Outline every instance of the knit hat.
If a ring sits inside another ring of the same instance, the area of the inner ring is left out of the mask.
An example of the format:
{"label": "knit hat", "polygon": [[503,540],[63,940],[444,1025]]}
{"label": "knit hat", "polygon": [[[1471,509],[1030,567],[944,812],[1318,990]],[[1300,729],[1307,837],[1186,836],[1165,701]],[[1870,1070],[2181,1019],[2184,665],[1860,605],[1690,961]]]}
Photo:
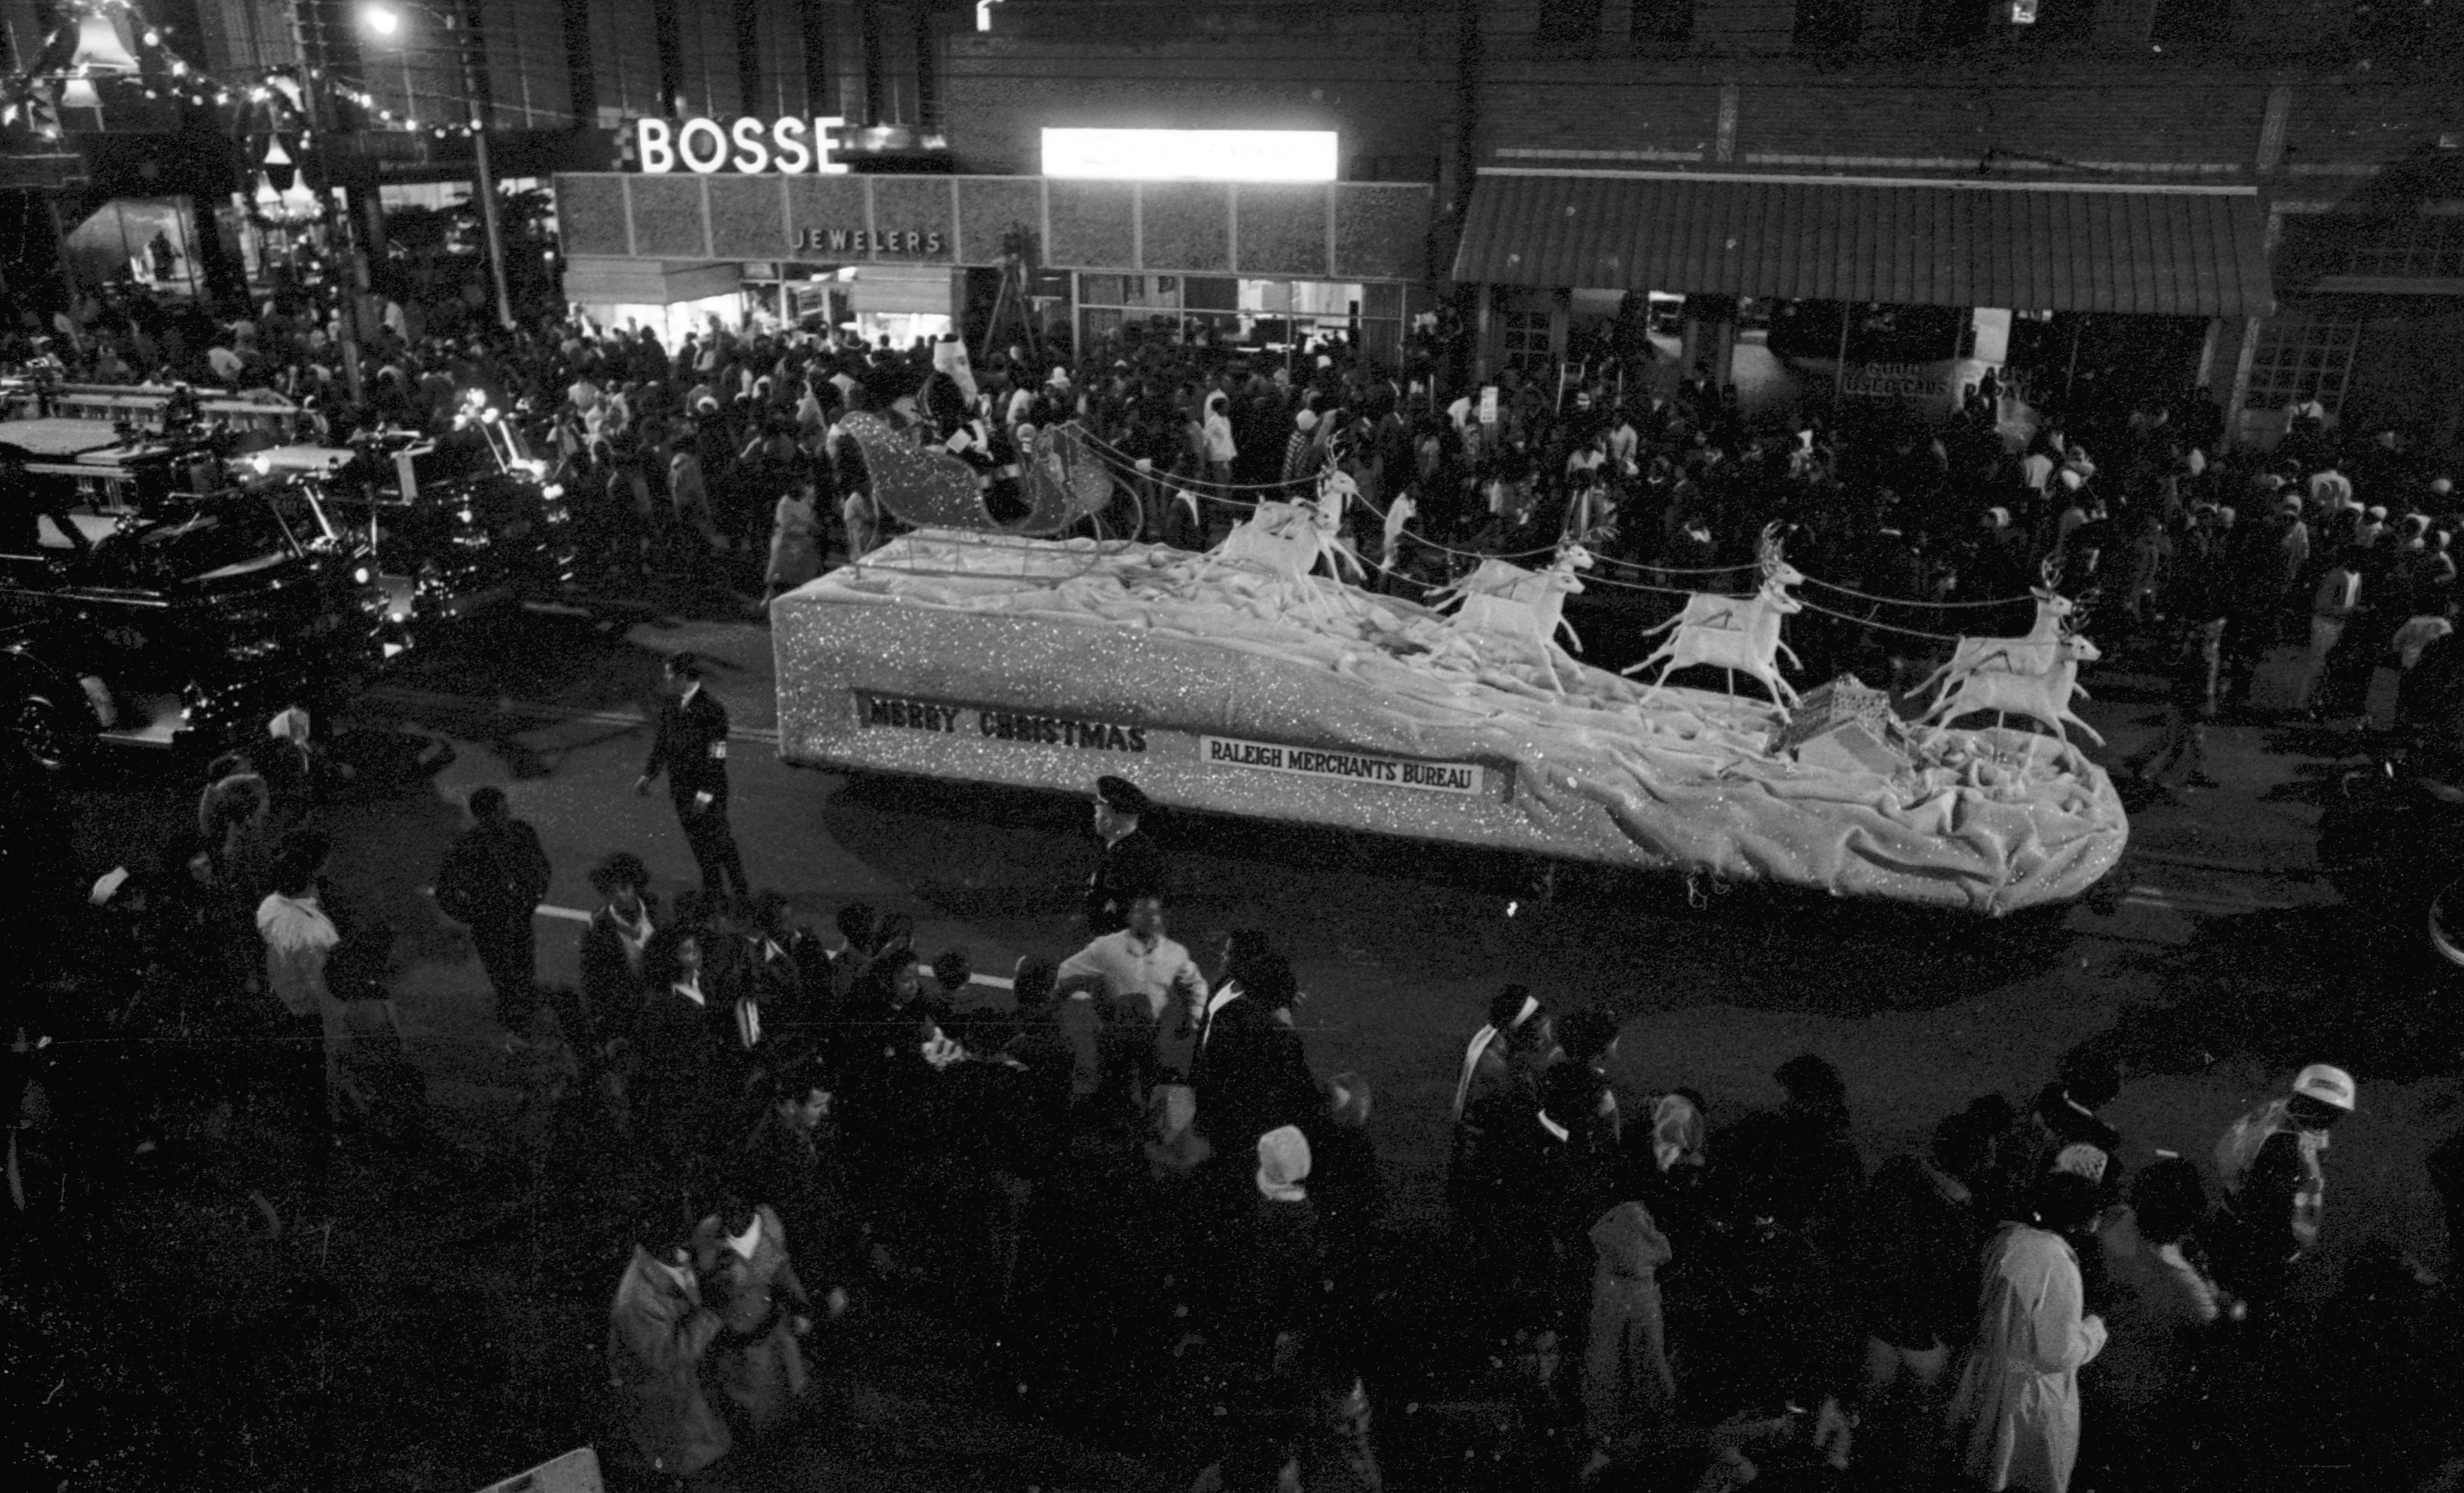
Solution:
{"label": "knit hat", "polygon": [[2101,1148],[2085,1143],[2073,1143],[2062,1148],[2054,1158],[2050,1171],[2082,1176],[2091,1182],[2101,1182],[2109,1165],[2110,1157]]}
{"label": "knit hat", "polygon": [[1257,1145],[1260,1163],[1254,1178],[1261,1195],[1273,1201],[1295,1202],[1306,1200],[1306,1189],[1301,1185],[1310,1174],[1311,1158],[1308,1142],[1302,1131],[1293,1126],[1284,1126],[1260,1135]]}
{"label": "knit hat", "polygon": [[1313,430],[1318,423],[1318,417],[1313,410],[1303,409],[1295,416],[1295,423],[1298,429],[1304,432]]}
{"label": "knit hat", "polygon": [[1701,1113],[1691,1100],[1682,1094],[1672,1093],[1661,1096],[1653,1107],[1652,1149],[1658,1169],[1664,1175],[1680,1165],[1703,1166],[1706,1162],[1705,1126]]}

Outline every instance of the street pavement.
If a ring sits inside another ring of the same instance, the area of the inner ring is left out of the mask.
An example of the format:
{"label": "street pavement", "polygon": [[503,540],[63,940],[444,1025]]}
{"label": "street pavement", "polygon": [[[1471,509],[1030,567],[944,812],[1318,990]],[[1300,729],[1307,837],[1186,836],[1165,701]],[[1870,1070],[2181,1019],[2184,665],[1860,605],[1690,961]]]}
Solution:
{"label": "street pavement", "polygon": [[[1637,1093],[1685,1085],[1706,1095],[1714,1124],[1779,1098],[1770,1071],[1797,1051],[1822,1052],[1841,1068],[1868,1165],[1921,1143],[1935,1118],[1990,1090],[2024,1103],[2070,1047],[2099,1038],[2123,1057],[2129,1081],[2110,1110],[2137,1168],[2162,1148],[2203,1159],[2225,1123],[2309,1061],[2339,1061],[2358,1073],[2363,1104],[2335,1138],[2321,1282],[2380,1240],[2436,1268],[2446,1258],[2423,1157],[2460,1120],[2455,1029],[2443,1010],[2377,975],[2362,924],[2314,871],[2316,799],[2353,742],[2309,727],[2225,723],[2210,734],[2218,790],[2166,799],[2135,789],[2131,851],[2108,882],[2076,907],[1993,922],[1570,867],[1545,894],[1523,859],[1207,817],[1159,824],[1176,867],[1177,936],[1255,925],[1289,949],[1309,997],[1300,1021],[1317,1071],[1357,1070],[1376,1094],[1375,1131],[1406,1219],[1436,1219],[1447,1103],[1463,1043],[1499,983],[1520,979],[1563,1005],[1600,1000],[1627,1017],[1617,1073]],[[398,931],[396,991],[444,1126],[475,1148],[511,1122],[518,1095],[475,957],[424,895],[471,789],[496,783],[542,835],[556,872],[539,926],[542,978],[571,981],[588,865],[615,847],[642,853],[666,893],[694,883],[693,868],[663,791],[635,798],[663,657],[687,648],[705,656],[737,729],[733,821],[752,875],[818,924],[851,900],[914,915],[924,955],[960,948],[995,976],[1026,952],[1068,953],[1076,898],[1093,851],[1085,802],[1058,796],[825,775],[777,761],[769,635],[760,625],[567,610],[513,618],[490,633],[429,648],[358,702],[351,737],[425,755],[433,775],[336,809],[338,886]],[[172,788],[123,784],[90,794],[81,851],[100,866],[141,845]],[[2108,763],[2142,745],[2161,716],[2161,680],[2106,670],[2083,714],[2108,739]],[[2290,655],[2261,674],[2258,715],[2283,701]]]}
{"label": "street pavement", "polygon": [[[1629,1015],[1620,1071],[1639,1092],[1683,1084],[1705,1092],[1716,1117],[1776,1100],[1769,1070],[1795,1050],[1822,1051],[1843,1068],[1871,1160],[1918,1143],[1934,1119],[1981,1091],[2032,1094],[2065,1049],[2096,1036],[2138,1044],[2116,1117],[2143,1163],[2153,1146],[2202,1156],[2223,1122],[2303,1060],[2345,1058],[2361,1069],[2365,1106],[2337,1142],[2337,1239],[2382,1229],[2426,1259],[2442,1253],[2433,1219],[2417,1197],[2420,1154],[2449,1122],[2456,1052],[2372,1039],[2368,969],[2329,941],[2364,937],[2314,867],[2317,795],[2356,742],[2310,728],[2224,723],[2210,733],[2216,791],[2134,798],[2131,850],[2099,893],[2060,914],[1985,922],[1569,867],[1543,897],[1525,860],[1204,817],[1160,826],[1175,853],[1178,935],[1258,925],[1288,946],[1310,996],[1303,1022],[1320,1071],[1358,1070],[1377,1093],[1378,1134],[1406,1205],[1433,1206],[1444,1150],[1443,1107],[1461,1044],[1497,983],[1519,978],[1564,1004],[1597,999]],[[662,656],[688,648],[710,659],[742,743],[734,758],[735,823],[753,875],[819,921],[850,900],[914,915],[927,955],[957,947],[997,975],[1024,952],[1067,953],[1077,889],[1092,851],[1084,803],[1053,796],[820,774],[778,763],[768,633],[757,625],[661,621],[622,627],[578,618],[532,617],[519,645],[429,666],[364,701],[368,720],[443,736],[456,758],[378,844],[409,862],[383,879],[392,894],[419,884],[456,822],[446,801],[495,781],[548,840],[558,907],[588,907],[582,872],[605,848],[636,848],[670,889],[691,884],[693,867],[663,795],[632,799]],[[2343,977],[2309,992],[2315,1014],[2255,1032],[2188,999],[2209,986],[2271,990],[2301,972],[2267,952],[2283,939],[2305,945]],[[2161,717],[2161,680],[2106,670],[2085,711],[2115,762],[2145,742]],[[476,963],[437,959],[413,970],[411,990],[443,1031],[481,1026]],[[542,925],[545,977],[570,978],[571,926]],[[2263,671],[2254,708],[2264,718],[2289,691],[2289,652]],[[2360,1023],[2361,1053],[2286,1047]],[[2391,1072],[2362,1060],[2389,1044],[2405,1048]]]}

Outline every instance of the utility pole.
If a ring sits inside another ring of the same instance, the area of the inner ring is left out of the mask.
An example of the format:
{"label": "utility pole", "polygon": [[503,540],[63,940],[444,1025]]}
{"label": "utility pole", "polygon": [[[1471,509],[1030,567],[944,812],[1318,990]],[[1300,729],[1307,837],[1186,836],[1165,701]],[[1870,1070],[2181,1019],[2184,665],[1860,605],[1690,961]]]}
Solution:
{"label": "utility pole", "polygon": [[345,387],[354,406],[364,406],[365,389],[361,356],[361,316],[370,286],[368,264],[349,209],[334,212],[332,199],[333,174],[328,165],[335,131],[329,83],[315,74],[330,72],[321,32],[312,40],[304,14],[309,0],[293,0],[292,18],[302,66],[300,81],[314,137],[314,148],[303,150],[295,169],[307,174],[311,159],[318,165],[310,183],[343,264],[343,282],[340,287],[340,328]]}
{"label": "utility pole", "polygon": [[455,35],[472,131],[474,162],[474,182],[498,320],[506,331],[516,326],[507,282],[497,195],[488,139],[490,104],[481,90],[477,50],[479,44],[475,27],[476,0],[459,0],[458,13],[442,16],[443,24]]}

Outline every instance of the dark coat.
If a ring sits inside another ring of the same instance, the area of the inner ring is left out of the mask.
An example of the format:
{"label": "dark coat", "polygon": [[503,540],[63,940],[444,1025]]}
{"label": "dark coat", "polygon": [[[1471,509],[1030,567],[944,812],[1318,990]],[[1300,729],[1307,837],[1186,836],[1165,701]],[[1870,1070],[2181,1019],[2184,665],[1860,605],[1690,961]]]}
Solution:
{"label": "dark coat", "polygon": [[1085,918],[1090,934],[1100,936],[1125,928],[1129,908],[1139,895],[1166,891],[1166,868],[1163,855],[1145,833],[1134,830],[1103,847],[1085,900]]}
{"label": "dark coat", "polygon": [[1198,1098],[1197,1129],[1223,1153],[1234,1154],[1250,1150],[1264,1132],[1287,1125],[1314,1128],[1326,1106],[1296,1032],[1247,997],[1222,1006],[1211,1024],[1202,1056],[1192,1078]]}
{"label": "dark coat", "polygon": [[634,1089],[645,1121],[672,1155],[716,1154],[728,1142],[720,1136],[733,1112],[737,1068],[726,1044],[726,1008],[705,984],[711,1007],[698,1006],[675,991],[654,991],[647,1000],[636,1037],[640,1073]]}
{"label": "dark coat", "polygon": [[[615,917],[605,906],[594,912],[579,940],[579,972],[583,1012],[591,1030],[573,1034],[576,1041],[605,1042],[615,1037],[630,1037],[638,1024],[648,988],[627,958]],[[645,904],[654,929],[659,921],[659,910],[645,897]]]}
{"label": "dark coat", "polygon": [[702,791],[713,793],[715,808],[724,808],[728,794],[727,747],[730,721],[725,708],[706,687],[694,692],[689,701],[667,700],[661,704],[653,747],[642,772],[646,779],[666,772],[671,793],[681,806]]}
{"label": "dark coat", "polygon": [[476,927],[527,921],[547,893],[551,871],[538,830],[523,821],[507,818],[479,822],[462,833],[449,849],[436,875],[435,899],[440,910],[458,921]]}
{"label": "dark coat", "polygon": [[1273,1201],[1253,1192],[1237,1232],[1241,1241],[1235,1282],[1221,1306],[1221,1336],[1226,1356],[1256,1381],[1287,1377],[1299,1368],[1298,1357],[1319,1327],[1325,1282],[1315,1205],[1307,1198],[1294,1202]]}
{"label": "dark coat", "polygon": [[812,1133],[802,1133],[773,1106],[750,1136],[737,1174],[743,1196],[764,1199],[780,1213],[803,1262],[803,1272],[826,1288],[854,1283],[860,1266],[857,1251],[858,1231],[841,1143],[834,1121],[825,1115]]}
{"label": "dark coat", "polygon": [[1960,1344],[1973,1324],[1979,1254],[1991,1221],[1977,1199],[1953,1192],[1955,1185],[1911,1155],[1886,1161],[1874,1175],[1859,1234],[1861,1292],[1867,1332],[1890,1344],[1921,1350],[1934,1343]]}
{"label": "dark coat", "polygon": [[1043,1177],[1058,1165],[1068,1141],[1077,1065],[1076,1049],[1048,1014],[1026,1018],[1002,1048],[1003,1057],[1021,1065],[1016,1084],[1011,1085],[1011,1123],[1019,1133],[1018,1154],[1025,1161],[1029,1177]]}

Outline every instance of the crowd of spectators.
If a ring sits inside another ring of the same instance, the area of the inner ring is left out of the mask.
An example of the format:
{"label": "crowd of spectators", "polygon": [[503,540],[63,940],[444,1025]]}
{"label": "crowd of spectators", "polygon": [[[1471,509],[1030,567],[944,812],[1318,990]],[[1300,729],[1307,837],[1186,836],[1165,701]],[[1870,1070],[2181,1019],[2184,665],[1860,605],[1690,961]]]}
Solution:
{"label": "crowd of spectators", "polygon": [[[1474,1437],[1503,1485],[1928,1487],[2175,1486],[2298,1447],[2324,1412],[2288,1363],[2320,1328],[2300,1273],[2320,1228],[2328,1131],[2356,1105],[2352,1077],[2321,1064],[2218,1136],[2211,1169],[2169,1155],[2124,1176],[2112,1060],[2081,1051],[2027,1105],[1985,1095],[1868,1174],[1839,1072],[1812,1053],[1780,1066],[1781,1108],[1726,1118],[1697,1091],[1625,1092],[1615,1011],[1504,990],[1465,1051],[1451,1110],[1449,1296],[1415,1291],[1389,1216],[1365,1079],[1311,1065],[1302,987],[1271,931],[1232,931],[1196,956],[1170,937],[1169,878],[1159,874],[989,982],[961,949],[925,958],[910,919],[853,905],[814,930],[777,892],[657,895],[638,856],[601,860],[575,987],[532,988],[528,914],[548,882],[537,843],[482,789],[436,894],[479,941],[524,1087],[522,1143],[621,1154],[638,1224],[605,1342],[620,1444],[661,1478],[743,1461],[821,1411],[834,1322],[893,1291],[929,1296],[979,1326],[1027,1409],[1128,1438],[1226,1489],[1377,1487],[1419,1444],[1459,1431],[1405,1395],[1479,1384],[1512,1415]],[[2199,771],[2197,722],[2247,703],[2256,660],[2280,642],[2307,645],[2299,709],[2453,733],[2454,494],[2390,438],[2344,454],[2307,418],[2265,455],[2224,451],[2221,411],[2202,395],[2067,421],[1986,382],[1945,423],[1837,433],[1819,419],[1761,432],[1706,375],[1500,383],[1495,423],[1428,362],[1387,374],[1334,340],[1271,361],[1198,347],[1117,347],[1058,365],[1006,353],[961,380],[944,356],[785,333],[657,340],[570,326],[489,343],[365,346],[366,404],[340,398],[337,349],[274,323],[173,336],[102,325],[55,351],[92,378],[157,371],[299,396],[337,437],[364,422],[438,425],[473,387],[531,414],[589,532],[603,581],[685,567],[778,589],[876,548],[892,526],[840,420],[883,410],[976,466],[992,494],[1040,429],[1073,422],[1122,463],[1139,534],[1200,546],[1254,502],[1343,467],[1362,494],[1355,542],[1397,587],[1437,582],[1478,555],[1535,556],[1578,538],[1641,604],[1749,575],[1773,523],[1833,616],[1802,651],[1831,667],[1896,667],[1951,632],[1958,604],[2022,598],[2047,576],[2096,600],[2097,626],[2149,640],[2178,675],[2164,757]],[[92,889],[77,977],[131,1032],[165,1021],[250,1039],[209,1068],[146,1075],[130,1092],[273,1107],[320,1138],[415,1131],[419,1098],[385,989],[385,932],[324,891],[323,761],[301,730],[221,762],[156,866],[114,871]],[[2407,1363],[2418,1459],[2458,1447],[2444,1359]],[[2401,1273],[2369,1276],[2370,1310],[2453,1315],[2452,1291]],[[44,1177],[46,1135],[20,1118],[10,1175]],[[1452,1382],[1412,1358],[1440,1315]]]}
{"label": "crowd of spectators", "polygon": [[897,530],[841,420],[873,410],[971,464],[998,518],[1039,432],[1074,423],[1120,477],[1121,496],[1090,528],[1197,548],[1218,540],[1257,499],[1302,492],[1331,464],[1352,474],[1362,500],[1343,516],[1354,550],[1381,565],[1375,584],[1411,592],[1446,582],[1489,555],[1533,562],[1573,538],[1603,561],[1579,607],[1624,607],[1656,622],[1692,590],[1751,591],[1763,534],[1776,524],[1793,565],[1813,579],[1791,640],[1816,679],[1846,670],[1897,679],[1952,636],[2025,628],[2031,588],[2054,576],[2103,648],[2138,644],[2176,673],[2189,718],[2246,706],[2258,661],[2279,643],[2304,646],[2297,710],[2395,726],[2400,680],[2424,680],[2402,713],[2412,723],[2452,717],[2453,538],[2464,515],[2449,473],[2391,430],[2337,432],[2315,403],[2294,407],[2271,450],[2226,443],[2226,412],[2204,387],[2131,405],[2025,398],[1986,372],[1943,417],[1748,414],[1736,389],[1641,343],[1529,377],[1500,373],[1491,421],[1450,321],[1414,334],[1397,369],[1373,364],[1338,332],[1280,352],[1146,340],[1053,358],[1015,345],[967,368],[954,341],[895,348],[809,330],[698,331],[671,350],[649,333],[568,325],[412,346],[388,330],[360,348],[365,400],[345,398],[340,348],[317,331],[272,318],[224,327],[194,314],[144,325],[117,310],[46,350],[77,377],[270,388],[305,404],[330,437],[371,423],[444,428],[473,388],[526,417],[582,522],[589,584],[623,589],[655,573],[694,574],[755,601],[876,547]]}
{"label": "crowd of spectators", "polygon": [[[2331,1133],[2359,1102],[2350,1074],[2317,1064],[2217,1134],[2211,1157],[2162,1153],[2125,1175],[2115,1060],[2090,1045],[2024,1105],[1987,1094],[1941,1120],[1925,1148],[1868,1170],[1840,1072],[1813,1053],[1779,1065],[1780,1107],[1723,1116],[1698,1089],[1633,1090],[1614,1008],[1502,989],[1461,1056],[1438,1279],[1391,1213],[1367,1080],[1312,1062],[1305,990],[1270,930],[1235,930],[1194,953],[1172,937],[1169,859],[1118,853],[1141,829],[1111,783],[1096,819],[1107,848],[1083,919],[995,980],[960,948],[924,956],[912,919],[851,904],[816,930],[775,892],[656,894],[638,856],[611,851],[589,871],[599,903],[578,935],[579,983],[537,985],[527,947],[487,960],[522,1098],[505,1143],[549,1166],[592,1153],[639,1225],[608,1313],[608,1457],[652,1480],[743,1471],[845,1414],[842,1323],[892,1298],[927,1301],[980,1334],[986,1369],[1027,1412],[1141,1449],[1167,1470],[1228,1489],[1381,1487],[1485,1465],[1498,1487],[2222,1487],[2392,1412],[2416,1434],[2361,1454],[2408,1478],[2457,1447],[2450,1355],[2431,1350],[2453,1293],[2403,1262],[2364,1262],[2329,1303],[2315,1277]],[[140,1153],[212,1103],[344,1148],[419,1136],[422,1080],[404,1061],[385,981],[389,934],[324,884],[337,765],[284,736],[220,762],[159,866],[114,868],[86,896],[72,1002],[127,1036],[161,1030],[227,1040],[171,1044],[64,1135],[47,1124],[39,1065],[20,1053],[11,1173],[21,1215],[48,1213],[69,1152]],[[536,838],[483,786],[437,882],[477,938],[490,903],[532,907],[547,878]],[[1422,1400],[1487,1406],[1468,1422]]]}

